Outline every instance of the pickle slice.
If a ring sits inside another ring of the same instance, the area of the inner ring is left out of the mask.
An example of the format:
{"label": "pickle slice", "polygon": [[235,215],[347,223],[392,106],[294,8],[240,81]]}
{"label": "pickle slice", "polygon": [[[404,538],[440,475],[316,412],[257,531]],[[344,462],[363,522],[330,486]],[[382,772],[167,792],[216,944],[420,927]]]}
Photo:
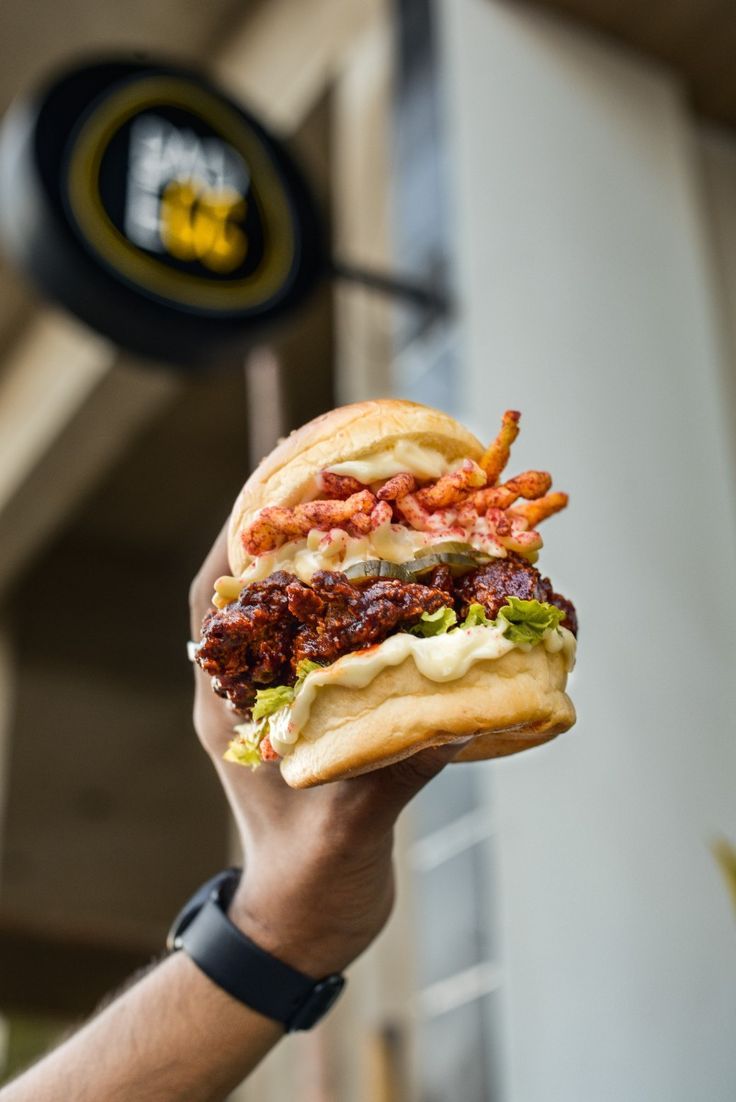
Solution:
{"label": "pickle slice", "polygon": [[491,561],[492,556],[483,551],[477,549],[467,542],[448,540],[422,548],[415,553],[415,559],[423,559],[430,555],[457,554],[474,557],[477,565],[483,565]]}
{"label": "pickle slice", "polygon": [[367,560],[349,566],[344,572],[346,576],[350,581],[355,583],[380,579],[397,579],[405,582],[411,580],[407,570],[403,565],[383,560]]}
{"label": "pickle slice", "polygon": [[475,550],[470,543],[454,540],[445,540],[429,546],[421,548],[415,552],[414,559],[423,558],[428,555],[446,553],[451,554],[455,553],[468,555],[475,554]]}
{"label": "pickle slice", "polygon": [[405,564],[407,572],[416,580],[428,574],[438,566],[443,565],[447,566],[454,577],[459,577],[477,568],[479,563],[475,556],[469,554],[449,553],[439,553],[416,559],[412,562]]}

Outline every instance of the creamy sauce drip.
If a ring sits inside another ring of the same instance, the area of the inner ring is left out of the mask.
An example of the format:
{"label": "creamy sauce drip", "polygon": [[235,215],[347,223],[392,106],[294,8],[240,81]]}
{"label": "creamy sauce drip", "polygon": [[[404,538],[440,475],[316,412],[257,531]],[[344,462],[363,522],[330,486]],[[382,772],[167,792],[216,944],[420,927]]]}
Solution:
{"label": "creamy sauce drip", "polygon": [[[278,711],[269,718],[269,736],[274,749],[283,757],[290,753],[308,720],[312,704],[320,687],[330,685],[358,689],[366,686],[385,668],[398,665],[411,656],[421,674],[436,682],[447,682],[463,677],[474,663],[500,657],[516,647],[527,652],[532,648],[527,644],[520,646],[509,641],[498,627],[480,626],[455,631],[431,638],[420,638],[404,632],[392,636],[377,647],[344,656],[328,667],[314,671],[307,676],[293,704]],[[550,653],[562,652],[567,670],[572,670],[575,661],[576,643],[574,636],[565,628],[548,630],[540,644]],[[235,729],[245,738],[256,733],[257,724],[242,724]]]}

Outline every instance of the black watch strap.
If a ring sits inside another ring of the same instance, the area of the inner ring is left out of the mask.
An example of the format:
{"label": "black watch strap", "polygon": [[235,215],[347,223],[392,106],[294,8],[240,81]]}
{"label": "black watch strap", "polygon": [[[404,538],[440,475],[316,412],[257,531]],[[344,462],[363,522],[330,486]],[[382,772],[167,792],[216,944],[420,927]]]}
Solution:
{"label": "black watch strap", "polygon": [[331,975],[316,981],[265,951],[238,929],[227,916],[226,911],[240,879],[241,870],[229,868],[201,888],[180,913],[170,931],[168,943],[170,949],[182,949],[211,980],[239,1001],[262,1014],[283,1024],[287,1032],[311,1028],[327,1011],[345,986],[345,978],[340,975]]}

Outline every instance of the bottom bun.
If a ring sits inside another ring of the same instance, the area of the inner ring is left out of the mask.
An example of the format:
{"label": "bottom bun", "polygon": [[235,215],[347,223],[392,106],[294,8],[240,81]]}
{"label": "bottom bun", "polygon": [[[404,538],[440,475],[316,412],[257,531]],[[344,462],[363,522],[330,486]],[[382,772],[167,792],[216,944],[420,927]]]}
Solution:
{"label": "bottom bun", "polygon": [[526,652],[514,648],[498,659],[479,661],[457,680],[438,683],[420,674],[411,656],[398,666],[384,668],[367,687],[357,690],[333,684],[321,687],[312,705],[309,719],[292,753],[282,760],[281,772],[290,787],[304,788],[363,773],[406,758],[422,749],[473,736],[473,740],[460,751],[454,761],[481,760],[510,754],[541,744],[573,726],[576,710],[565,692],[567,670],[563,651],[551,654],[540,644]]}

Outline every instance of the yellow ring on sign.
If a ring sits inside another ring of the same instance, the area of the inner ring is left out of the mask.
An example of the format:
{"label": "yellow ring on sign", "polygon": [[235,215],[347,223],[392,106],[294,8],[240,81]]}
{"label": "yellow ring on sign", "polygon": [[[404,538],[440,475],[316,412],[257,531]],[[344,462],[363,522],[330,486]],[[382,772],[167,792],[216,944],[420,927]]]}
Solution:
{"label": "yellow ring on sign", "polygon": [[[89,245],[116,270],[141,287],[183,305],[216,310],[235,310],[262,306],[280,290],[292,269],[295,253],[291,211],[282,184],[262,146],[237,113],[214,96],[184,80],[167,77],[149,77],[112,95],[82,127],[68,165],[68,196],[72,212]],[[249,197],[258,207],[264,236],[264,256],[255,273],[238,280],[214,282],[205,278],[168,268],[133,245],[115,226],[102,203],[99,186],[100,165],[112,137],[133,115],[149,108],[169,106],[193,112],[225,139],[244,159],[252,175]]]}

